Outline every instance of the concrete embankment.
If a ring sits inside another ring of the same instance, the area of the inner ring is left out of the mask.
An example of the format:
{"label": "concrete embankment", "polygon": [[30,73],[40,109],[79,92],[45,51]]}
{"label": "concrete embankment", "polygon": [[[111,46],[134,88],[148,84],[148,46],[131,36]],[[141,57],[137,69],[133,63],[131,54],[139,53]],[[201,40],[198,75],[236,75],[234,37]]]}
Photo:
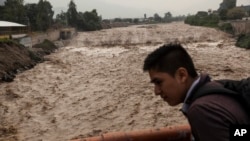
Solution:
{"label": "concrete embankment", "polygon": [[50,30],[44,33],[32,33],[27,36],[21,37],[16,37],[18,41],[22,44],[27,47],[32,48],[32,46],[43,42],[43,41],[47,39],[48,40],[54,42],[60,40],[66,40],[71,38],[78,33],[77,32],[75,29],[76,28],[62,28],[64,29]]}
{"label": "concrete embankment", "polygon": [[233,26],[234,34],[237,35],[250,33],[250,21],[233,21],[232,23],[231,21],[232,28]]}

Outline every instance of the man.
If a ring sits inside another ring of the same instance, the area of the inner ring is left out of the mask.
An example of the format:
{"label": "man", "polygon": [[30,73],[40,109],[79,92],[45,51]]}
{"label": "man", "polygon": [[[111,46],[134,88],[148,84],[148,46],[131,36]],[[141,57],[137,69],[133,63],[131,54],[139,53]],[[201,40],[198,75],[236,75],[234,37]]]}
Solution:
{"label": "man", "polygon": [[148,72],[151,80],[155,87],[154,90],[156,95],[160,95],[163,100],[167,102],[170,106],[174,106],[183,103],[182,109],[181,110],[188,119],[190,124],[193,135],[196,141],[229,141],[229,129],[230,125],[235,124],[250,124],[250,119],[246,112],[240,103],[233,97],[221,94],[216,93],[199,97],[200,98],[194,98],[197,94],[205,91],[209,88],[214,87],[223,87],[221,84],[210,80],[209,76],[205,74],[198,75],[194,65],[192,59],[188,53],[181,45],[177,44],[167,44],[169,45],[164,45],[154,51],[148,55],[144,62],[143,70]]}

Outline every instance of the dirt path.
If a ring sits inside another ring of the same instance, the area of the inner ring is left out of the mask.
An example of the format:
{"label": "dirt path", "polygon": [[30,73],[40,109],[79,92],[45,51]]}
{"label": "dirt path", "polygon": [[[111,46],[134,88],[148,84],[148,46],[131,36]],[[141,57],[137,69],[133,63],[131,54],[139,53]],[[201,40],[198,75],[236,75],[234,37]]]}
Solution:
{"label": "dirt path", "polygon": [[193,57],[198,70],[210,73],[215,79],[224,78],[238,79],[249,76],[250,68],[250,51],[234,47],[234,40],[228,35],[214,29],[190,26],[179,23],[172,23],[170,24],[136,26],[91,32],[79,33],[77,37],[72,41],[71,45],[60,49],[47,57],[48,61],[37,65],[32,69],[19,74],[12,83],[4,83],[0,85],[0,117],[1,121],[0,136],[0,140],[21,140],[29,141],[42,140],[47,141],[58,140],[67,140],[78,137],[84,137],[96,135],[111,131],[126,131],[182,124],[187,122],[179,111],[180,105],[175,107],[170,107],[158,97],[154,96],[153,92],[153,88],[149,81],[148,75],[142,72],[143,61],[147,54],[164,43],[172,41],[181,41]]}

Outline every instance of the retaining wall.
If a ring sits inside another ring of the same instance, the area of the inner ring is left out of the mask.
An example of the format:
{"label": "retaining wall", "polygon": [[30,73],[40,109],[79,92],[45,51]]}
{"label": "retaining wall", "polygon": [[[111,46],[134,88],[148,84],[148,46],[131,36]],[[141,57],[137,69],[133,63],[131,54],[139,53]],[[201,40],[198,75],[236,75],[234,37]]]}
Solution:
{"label": "retaining wall", "polygon": [[[44,33],[38,33],[31,35],[26,36],[21,38],[17,38],[18,41],[26,47],[27,47],[31,48],[33,45],[41,43],[46,39],[52,41],[52,42],[63,39],[63,40],[68,39],[69,39],[75,35],[76,34],[76,30],[73,28],[66,28],[62,29],[56,30],[51,30]],[[64,33],[67,33],[67,35],[66,37]]]}
{"label": "retaining wall", "polygon": [[51,40],[49,41],[54,41],[62,39],[62,37],[61,37],[65,31],[70,34],[66,37],[70,38],[74,35],[76,34],[76,30],[73,28],[63,28],[65,29],[56,30],[52,30],[45,33],[38,34],[34,35],[31,36],[32,44],[32,45],[41,43],[46,39]]}
{"label": "retaining wall", "polygon": [[244,20],[246,21],[234,21],[230,22],[233,28],[235,36],[236,35],[250,33],[250,21],[248,20]]}

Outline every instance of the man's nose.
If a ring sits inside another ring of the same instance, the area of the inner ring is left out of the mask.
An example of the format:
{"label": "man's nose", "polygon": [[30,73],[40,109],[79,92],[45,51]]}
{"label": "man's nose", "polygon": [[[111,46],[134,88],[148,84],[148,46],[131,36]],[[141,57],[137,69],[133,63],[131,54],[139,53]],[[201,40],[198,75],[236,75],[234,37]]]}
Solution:
{"label": "man's nose", "polygon": [[161,91],[160,87],[156,85],[155,86],[155,90],[154,88],[155,92],[155,95],[160,95]]}

